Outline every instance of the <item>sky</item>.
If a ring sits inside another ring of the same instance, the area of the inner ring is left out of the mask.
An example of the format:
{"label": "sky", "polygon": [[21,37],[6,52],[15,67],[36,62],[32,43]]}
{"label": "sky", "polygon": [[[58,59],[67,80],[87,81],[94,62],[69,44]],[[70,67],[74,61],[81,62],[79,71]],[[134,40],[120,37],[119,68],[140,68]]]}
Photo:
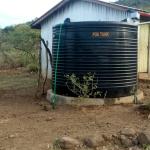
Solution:
{"label": "sky", "polygon": [[[59,2],[62,0],[0,0],[0,28],[3,28],[10,25],[13,25],[30,21],[38,17],[39,17],[47,11],[54,6]],[[108,2],[113,2],[117,0],[115,0],[102,0]]]}

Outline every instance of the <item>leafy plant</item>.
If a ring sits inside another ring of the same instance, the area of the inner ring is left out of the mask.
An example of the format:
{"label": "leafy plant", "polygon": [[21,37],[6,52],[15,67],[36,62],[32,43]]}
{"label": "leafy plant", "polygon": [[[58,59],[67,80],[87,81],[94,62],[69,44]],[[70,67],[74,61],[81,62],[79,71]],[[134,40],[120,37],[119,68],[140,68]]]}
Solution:
{"label": "leafy plant", "polygon": [[67,82],[66,83],[67,86],[70,91],[79,97],[87,98],[92,97],[94,97],[101,96],[101,92],[99,91],[97,91],[97,85],[98,81],[95,82],[94,79],[95,81],[95,75],[90,73],[88,73],[81,78],[83,79],[81,79],[74,74],[70,75],[66,75]]}
{"label": "leafy plant", "polygon": [[145,145],[143,146],[144,150],[150,150],[150,145]]}
{"label": "leafy plant", "polygon": [[61,142],[57,139],[56,139],[53,144],[53,150],[61,150],[60,143]]}

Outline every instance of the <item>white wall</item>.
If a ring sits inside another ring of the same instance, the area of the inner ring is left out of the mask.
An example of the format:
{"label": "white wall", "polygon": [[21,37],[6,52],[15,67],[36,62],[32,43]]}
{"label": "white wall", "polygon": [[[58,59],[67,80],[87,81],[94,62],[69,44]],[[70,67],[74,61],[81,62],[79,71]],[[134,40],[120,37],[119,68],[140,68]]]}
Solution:
{"label": "white wall", "polygon": [[[66,18],[70,18],[71,20],[71,22],[88,21],[120,21],[124,19],[129,18],[131,14],[129,12],[120,10],[116,10],[116,9],[92,3],[80,1],[76,1],[76,2],[71,3],[68,7],[61,10],[46,21],[41,25],[41,36],[46,40],[44,41],[48,41],[49,45],[49,47],[52,51],[52,27],[56,25],[57,24],[63,23]],[[45,76],[46,72],[46,52],[44,47],[42,45],[42,75]],[[48,77],[51,78],[51,72],[50,63],[49,65],[49,70]]]}

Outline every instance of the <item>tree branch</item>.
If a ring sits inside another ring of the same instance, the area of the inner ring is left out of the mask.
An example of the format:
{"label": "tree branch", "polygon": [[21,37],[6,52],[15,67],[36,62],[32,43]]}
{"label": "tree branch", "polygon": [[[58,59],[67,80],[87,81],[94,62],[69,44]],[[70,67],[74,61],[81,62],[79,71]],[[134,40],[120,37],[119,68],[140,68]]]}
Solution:
{"label": "tree branch", "polygon": [[51,66],[52,68],[52,55],[50,50],[47,45],[45,41],[41,36],[40,39],[42,42],[45,48],[49,55]]}

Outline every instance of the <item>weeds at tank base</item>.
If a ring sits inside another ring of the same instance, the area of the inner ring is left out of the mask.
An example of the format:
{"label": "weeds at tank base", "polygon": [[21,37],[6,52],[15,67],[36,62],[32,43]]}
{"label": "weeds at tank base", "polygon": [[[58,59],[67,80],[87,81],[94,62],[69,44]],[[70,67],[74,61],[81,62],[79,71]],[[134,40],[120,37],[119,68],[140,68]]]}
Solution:
{"label": "weeds at tank base", "polygon": [[89,73],[87,73],[87,74],[80,78],[75,75],[76,74],[67,75],[65,76],[67,80],[66,83],[66,85],[69,90],[80,98],[82,99],[83,98],[88,98],[92,97],[97,98],[95,97],[101,96],[102,92],[97,90],[98,86],[97,87],[98,81],[99,80],[94,81],[95,79],[95,74]]}

